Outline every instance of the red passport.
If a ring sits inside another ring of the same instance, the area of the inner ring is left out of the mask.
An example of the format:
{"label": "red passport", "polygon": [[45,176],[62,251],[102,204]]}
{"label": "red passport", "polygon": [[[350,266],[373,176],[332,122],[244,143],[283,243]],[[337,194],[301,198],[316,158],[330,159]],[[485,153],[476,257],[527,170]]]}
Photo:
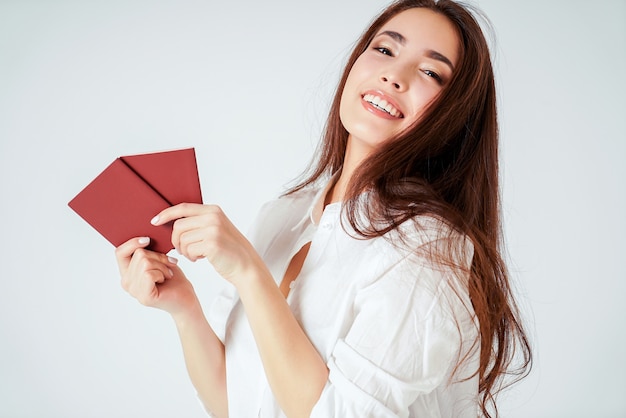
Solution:
{"label": "red passport", "polygon": [[173,247],[171,243],[172,223],[155,227],[149,222],[156,214],[166,208],[183,202],[202,203],[202,199],[194,148],[120,157],[114,161],[73,199],[69,202],[69,206],[88,223],[116,247],[134,237],[147,236],[151,238],[149,249],[166,254]]}

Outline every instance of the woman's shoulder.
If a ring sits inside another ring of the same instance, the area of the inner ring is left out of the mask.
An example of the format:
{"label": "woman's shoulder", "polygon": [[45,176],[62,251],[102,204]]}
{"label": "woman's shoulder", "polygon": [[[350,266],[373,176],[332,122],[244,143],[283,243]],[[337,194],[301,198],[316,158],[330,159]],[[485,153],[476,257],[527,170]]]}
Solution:
{"label": "woman's shoulder", "polygon": [[409,219],[400,224],[397,228],[387,233],[392,240],[402,240],[410,242],[413,247],[439,241],[454,241],[465,246],[472,245],[471,241],[463,231],[456,227],[449,221],[436,215],[428,214],[422,214]]}
{"label": "woman's shoulder", "polygon": [[310,209],[316,195],[316,191],[312,189],[307,189],[284,195],[279,196],[264,203],[259,210],[250,230],[248,234],[249,238],[255,243],[260,236],[266,237],[273,235],[281,231],[291,229],[303,220],[310,213]]}
{"label": "woman's shoulder", "polygon": [[416,216],[407,220],[378,240],[380,245],[387,247],[386,251],[390,250],[399,257],[412,259],[422,264],[438,270],[443,266],[455,266],[465,270],[470,268],[474,253],[474,247],[470,238],[448,221],[440,217],[426,214]]}
{"label": "woman's shoulder", "polygon": [[273,217],[282,213],[302,213],[303,216],[305,212],[307,212],[313,203],[315,196],[317,195],[318,189],[314,188],[306,188],[288,194],[284,194],[274,198],[266,202],[261,206],[260,215],[271,216]]}

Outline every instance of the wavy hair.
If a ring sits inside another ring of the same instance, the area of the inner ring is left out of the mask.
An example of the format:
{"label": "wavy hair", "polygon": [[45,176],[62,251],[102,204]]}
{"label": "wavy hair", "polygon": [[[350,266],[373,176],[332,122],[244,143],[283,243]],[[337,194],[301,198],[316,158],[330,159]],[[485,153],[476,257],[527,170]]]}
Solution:
{"label": "wavy hair", "polygon": [[[485,417],[498,416],[495,398],[498,391],[528,375],[532,362],[532,353],[510,285],[506,266],[501,255],[503,246],[501,226],[498,169],[498,131],[495,84],[489,48],[473,9],[451,0],[401,0],[392,4],[381,13],[361,36],[348,59],[333,100],[321,143],[307,174],[285,194],[290,194],[311,185],[341,169],[349,135],[341,123],[339,112],[341,95],[351,68],[384,24],[400,12],[417,7],[424,7],[446,16],[454,25],[460,37],[460,58],[451,79],[419,120],[408,129],[383,143],[356,170],[350,181],[344,203],[344,209],[351,226],[364,238],[380,237],[395,229],[403,222],[420,215],[430,215],[445,219],[452,227],[466,235],[474,245],[474,253],[469,274],[469,293],[479,326],[480,349],[479,380],[480,407]],[[369,222],[365,225],[358,213],[367,213]],[[368,191],[369,199],[358,199],[363,191]]]}

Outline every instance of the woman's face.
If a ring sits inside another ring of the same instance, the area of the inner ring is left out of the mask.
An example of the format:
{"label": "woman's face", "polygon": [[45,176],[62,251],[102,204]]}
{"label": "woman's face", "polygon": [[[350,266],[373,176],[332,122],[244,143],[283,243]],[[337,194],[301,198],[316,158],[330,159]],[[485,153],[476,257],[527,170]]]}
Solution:
{"label": "woman's face", "polygon": [[458,60],[460,42],[455,27],[445,16],[425,8],[413,8],[397,14],[384,25],[375,36],[366,51],[361,54],[350,71],[341,97],[340,110],[341,121],[348,132],[353,147],[359,147],[361,152],[368,153],[380,143],[404,130],[419,118],[430,103],[450,80]]}

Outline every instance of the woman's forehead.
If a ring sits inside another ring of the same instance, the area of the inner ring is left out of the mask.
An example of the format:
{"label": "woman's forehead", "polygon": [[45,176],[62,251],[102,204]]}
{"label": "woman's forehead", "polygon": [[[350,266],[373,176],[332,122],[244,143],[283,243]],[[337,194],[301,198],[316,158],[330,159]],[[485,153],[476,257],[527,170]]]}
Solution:
{"label": "woman's forehead", "polygon": [[418,7],[402,11],[395,15],[380,27],[374,38],[381,36],[389,36],[397,42],[409,47],[414,47],[420,49],[427,49],[436,51],[449,58],[451,62],[456,64],[459,56],[460,41],[456,27],[445,15],[427,8]]}

